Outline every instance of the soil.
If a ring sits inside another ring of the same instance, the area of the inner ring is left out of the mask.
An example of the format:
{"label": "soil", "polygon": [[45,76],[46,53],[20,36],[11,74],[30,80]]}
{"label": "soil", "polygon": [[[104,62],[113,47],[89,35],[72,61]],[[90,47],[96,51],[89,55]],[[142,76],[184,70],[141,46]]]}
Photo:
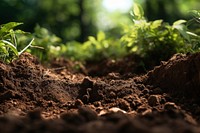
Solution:
{"label": "soil", "polygon": [[[0,133],[62,133],[66,132],[75,133],[128,133],[132,132],[143,133],[200,133],[200,78],[200,53],[188,55],[177,54],[167,61],[163,62],[152,70],[143,74],[139,74],[140,70],[137,64],[128,58],[121,60],[107,60],[96,65],[92,64],[83,65],[76,62],[75,63],[64,59],[58,59],[53,61],[51,67],[46,67],[40,64],[37,58],[25,52],[16,60],[9,64],[0,62]],[[77,65],[79,69],[73,70]]]}

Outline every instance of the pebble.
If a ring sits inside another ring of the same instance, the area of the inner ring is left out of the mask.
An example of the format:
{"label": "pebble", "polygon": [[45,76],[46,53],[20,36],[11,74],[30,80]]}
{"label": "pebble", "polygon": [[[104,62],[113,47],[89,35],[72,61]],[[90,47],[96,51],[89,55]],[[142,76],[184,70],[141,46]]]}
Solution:
{"label": "pebble", "polygon": [[108,110],[111,112],[116,112],[114,113],[118,112],[127,113],[127,112],[121,109],[116,107],[113,107]]}
{"label": "pebble", "polygon": [[171,102],[167,102],[166,104],[165,102],[164,109],[169,110],[173,110],[178,108],[175,103]]}
{"label": "pebble", "polygon": [[79,99],[78,98],[75,102],[75,107],[79,107],[84,105],[84,103]]}
{"label": "pebble", "polygon": [[81,85],[82,87],[87,88],[92,88],[93,86],[93,82],[89,77],[85,77],[82,82]]}
{"label": "pebble", "polygon": [[106,115],[104,114],[111,113],[115,113],[119,112],[123,113],[127,113],[127,112],[117,107],[113,107],[107,110],[101,110],[98,115],[99,116]]}
{"label": "pebble", "polygon": [[136,111],[139,113],[142,113],[146,111],[147,109],[147,107],[143,106],[139,106]]}
{"label": "pebble", "polygon": [[160,96],[158,95],[152,95],[148,98],[148,102],[150,106],[155,106],[159,104],[161,99],[160,100]]}
{"label": "pebble", "polygon": [[143,113],[142,111],[142,115],[145,115],[153,113],[152,112],[152,110],[150,109],[145,110]]}
{"label": "pebble", "polygon": [[118,102],[119,109],[120,108],[124,110],[129,111],[130,109],[130,105],[126,100],[122,99],[121,98]]}

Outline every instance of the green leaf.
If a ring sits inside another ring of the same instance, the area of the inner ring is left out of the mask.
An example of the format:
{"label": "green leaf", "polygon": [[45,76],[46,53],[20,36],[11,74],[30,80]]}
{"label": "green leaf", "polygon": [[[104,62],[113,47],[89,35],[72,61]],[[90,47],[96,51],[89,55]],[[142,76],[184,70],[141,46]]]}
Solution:
{"label": "green leaf", "polygon": [[194,17],[195,20],[199,23],[200,23],[200,10],[192,10],[191,12]]}
{"label": "green leaf", "polygon": [[97,42],[98,41],[94,38],[96,37],[90,36],[89,35],[88,39],[91,43],[96,44]]}
{"label": "green leaf", "polygon": [[188,41],[190,42],[191,40],[189,34],[187,33],[187,29],[186,25],[183,24],[187,22],[186,20],[177,20],[179,21],[175,21],[172,26],[173,28],[177,29],[182,36]]}
{"label": "green leaf", "polygon": [[200,20],[200,11],[196,10],[193,10],[189,12],[192,13],[193,16],[199,18]]}
{"label": "green leaf", "polygon": [[3,55],[8,54],[8,52],[6,48],[4,43],[2,42],[0,42],[0,48],[1,54],[5,54]]}
{"label": "green leaf", "polygon": [[15,30],[14,33],[17,34],[29,34],[31,33],[20,30]]}
{"label": "green leaf", "polygon": [[183,25],[176,25],[174,28],[178,30],[181,35],[188,41],[190,42],[191,40],[189,34],[187,32],[187,28]]}
{"label": "green leaf", "polygon": [[187,31],[186,33],[189,35],[190,35],[194,37],[198,37],[198,35],[192,32]]}
{"label": "green leaf", "polygon": [[104,32],[100,31],[97,33],[97,41],[100,41],[98,42],[105,40],[106,37]]}
{"label": "green leaf", "polygon": [[2,40],[0,41],[4,43],[8,45],[4,45],[6,46],[12,50],[15,54],[17,56],[18,56],[18,52],[16,48],[13,44],[8,41],[4,40]]}
{"label": "green leaf", "polygon": [[151,27],[152,29],[156,29],[156,28],[160,27],[163,21],[164,20],[156,20],[152,22]]}
{"label": "green leaf", "polygon": [[0,32],[0,37],[2,37],[8,33],[9,33],[11,29],[15,28],[15,27],[20,25],[24,23],[13,22],[9,22],[9,23],[1,25]]}
{"label": "green leaf", "polygon": [[172,27],[177,27],[175,26],[181,25],[187,22],[186,20],[178,20],[174,22]]}
{"label": "green leaf", "polygon": [[135,18],[133,19],[139,20],[143,18],[144,14],[143,8],[141,7],[142,6],[136,3],[134,3],[132,13],[131,11],[131,15]]}

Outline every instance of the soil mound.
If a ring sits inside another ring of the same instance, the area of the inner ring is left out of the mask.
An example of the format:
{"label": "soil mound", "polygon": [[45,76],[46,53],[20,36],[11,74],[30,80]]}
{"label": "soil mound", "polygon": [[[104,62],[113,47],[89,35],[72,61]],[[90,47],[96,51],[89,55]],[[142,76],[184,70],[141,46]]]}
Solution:
{"label": "soil mound", "polygon": [[172,93],[176,93],[180,95],[200,101],[200,53],[195,53],[197,54],[185,55],[179,54],[175,55],[167,62],[162,62],[161,66],[156,67],[151,71],[147,74],[146,83],[149,84],[153,85],[154,87],[158,87],[162,88],[162,89]]}
{"label": "soil mound", "polygon": [[17,115],[25,115],[29,111],[33,110],[37,108],[41,109],[47,112],[54,110],[60,106],[54,104],[59,104],[64,103],[73,99],[76,92],[76,90],[71,91],[69,90],[70,84],[68,79],[64,80],[50,71],[49,69],[46,69],[40,65],[36,58],[29,54],[27,53],[21,55],[19,59],[14,61],[10,64],[0,63],[0,114]]}

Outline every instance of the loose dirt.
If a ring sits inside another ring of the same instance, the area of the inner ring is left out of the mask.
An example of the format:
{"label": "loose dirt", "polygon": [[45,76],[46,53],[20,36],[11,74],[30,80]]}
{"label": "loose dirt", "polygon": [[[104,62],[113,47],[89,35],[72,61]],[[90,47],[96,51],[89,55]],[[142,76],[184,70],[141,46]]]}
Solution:
{"label": "loose dirt", "polygon": [[[140,70],[137,64],[127,59],[116,61],[108,61],[104,62],[97,67],[91,66],[91,64],[84,66],[78,63],[73,63],[64,59],[55,60],[51,67],[45,67],[39,63],[35,57],[25,52],[16,60],[9,64],[0,62],[0,133],[25,133],[29,132],[36,133],[62,133],[66,132],[75,133],[128,133],[132,132],[143,133],[200,133],[200,107],[199,103],[200,87],[200,53],[188,55],[183,55],[179,54],[175,55],[167,62],[161,62],[161,65],[156,67],[152,70],[144,74],[133,73],[136,70]],[[72,70],[77,65],[81,71],[76,71]]]}

